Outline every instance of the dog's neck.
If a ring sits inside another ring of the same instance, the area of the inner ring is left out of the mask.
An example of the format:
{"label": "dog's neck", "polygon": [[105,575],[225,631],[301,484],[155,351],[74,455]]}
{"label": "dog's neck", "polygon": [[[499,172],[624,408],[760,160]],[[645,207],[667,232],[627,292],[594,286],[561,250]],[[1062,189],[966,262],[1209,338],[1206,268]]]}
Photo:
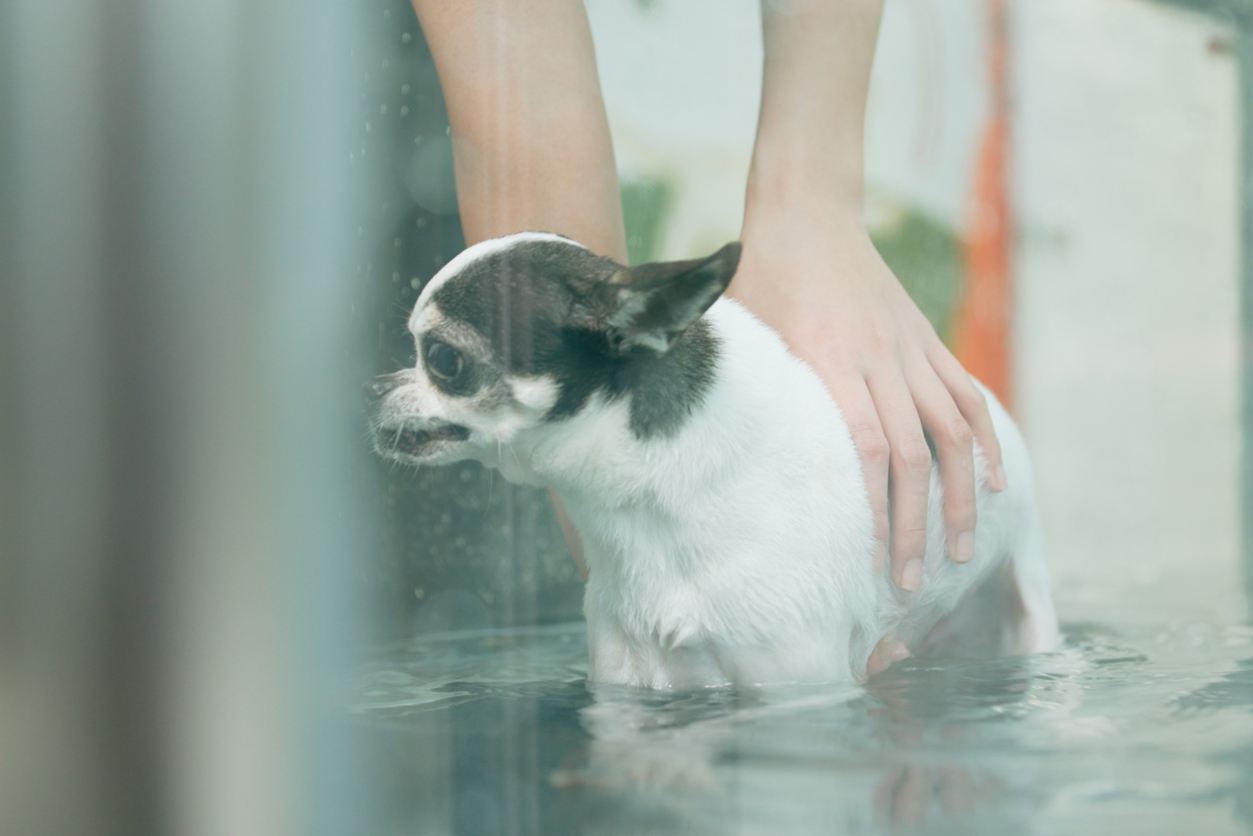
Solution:
{"label": "dog's neck", "polygon": [[[558,493],[587,543],[589,560],[625,561],[681,570],[700,553],[698,531],[719,501],[718,492],[753,454],[752,444],[768,435],[763,427],[745,427],[746,417],[761,412],[741,409],[756,397],[750,370],[718,362],[716,337],[703,329],[694,341],[676,344],[667,355],[625,371],[617,396],[604,389],[592,395],[582,410],[567,419],[553,423],[504,452],[500,466],[506,477],[551,487]],[[510,471],[525,466],[526,474]]]}

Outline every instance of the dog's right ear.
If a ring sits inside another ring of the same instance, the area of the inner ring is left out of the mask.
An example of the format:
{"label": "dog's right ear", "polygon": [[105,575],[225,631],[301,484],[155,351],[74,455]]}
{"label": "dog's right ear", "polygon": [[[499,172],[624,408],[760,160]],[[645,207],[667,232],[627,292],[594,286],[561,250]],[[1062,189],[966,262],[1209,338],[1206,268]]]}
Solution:
{"label": "dog's right ear", "polygon": [[684,261],[651,263],[618,270],[609,280],[594,283],[585,298],[586,327],[603,332],[613,353],[624,355],[638,348],[664,353],[713,303],[726,289],[737,269],[742,248],[740,243],[734,241],[707,258]]}

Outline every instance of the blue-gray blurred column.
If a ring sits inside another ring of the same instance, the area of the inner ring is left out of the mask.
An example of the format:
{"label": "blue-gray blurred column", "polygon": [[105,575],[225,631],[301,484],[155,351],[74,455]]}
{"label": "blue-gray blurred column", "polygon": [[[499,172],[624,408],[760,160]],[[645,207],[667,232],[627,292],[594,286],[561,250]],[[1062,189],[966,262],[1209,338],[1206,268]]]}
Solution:
{"label": "blue-gray blurred column", "polygon": [[366,834],[357,757],[342,711],[348,649],[361,630],[348,593],[368,530],[354,502],[360,421],[355,396],[366,369],[349,334],[352,192],[347,176],[349,14],[337,2],[11,0],[0,8],[0,637],[0,833],[24,834]]}

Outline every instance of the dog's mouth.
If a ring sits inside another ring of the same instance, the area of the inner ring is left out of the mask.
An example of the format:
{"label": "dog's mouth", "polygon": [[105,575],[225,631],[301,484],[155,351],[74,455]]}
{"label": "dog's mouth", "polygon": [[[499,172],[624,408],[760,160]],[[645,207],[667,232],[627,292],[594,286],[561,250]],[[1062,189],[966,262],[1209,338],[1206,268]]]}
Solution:
{"label": "dog's mouth", "polygon": [[431,445],[437,442],[455,442],[466,441],[470,435],[470,430],[464,426],[451,424],[420,429],[409,427],[403,427],[397,430],[383,429],[380,433],[380,446],[388,452],[418,456],[428,452]]}

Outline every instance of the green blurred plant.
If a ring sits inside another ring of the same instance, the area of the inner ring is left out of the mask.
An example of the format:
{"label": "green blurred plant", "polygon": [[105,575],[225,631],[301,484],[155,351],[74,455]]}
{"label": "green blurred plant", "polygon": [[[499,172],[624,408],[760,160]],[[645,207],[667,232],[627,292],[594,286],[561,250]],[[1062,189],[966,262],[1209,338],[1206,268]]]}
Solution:
{"label": "green blurred plant", "polygon": [[654,259],[660,240],[660,234],[671,205],[673,190],[667,182],[656,177],[637,176],[622,180],[620,188],[630,264],[640,264]]}
{"label": "green blurred plant", "polygon": [[903,208],[893,213],[889,221],[876,224],[871,231],[872,240],[887,264],[931,323],[942,340],[951,347],[953,320],[963,289],[963,254],[960,240],[954,232],[938,221],[915,209]]}

